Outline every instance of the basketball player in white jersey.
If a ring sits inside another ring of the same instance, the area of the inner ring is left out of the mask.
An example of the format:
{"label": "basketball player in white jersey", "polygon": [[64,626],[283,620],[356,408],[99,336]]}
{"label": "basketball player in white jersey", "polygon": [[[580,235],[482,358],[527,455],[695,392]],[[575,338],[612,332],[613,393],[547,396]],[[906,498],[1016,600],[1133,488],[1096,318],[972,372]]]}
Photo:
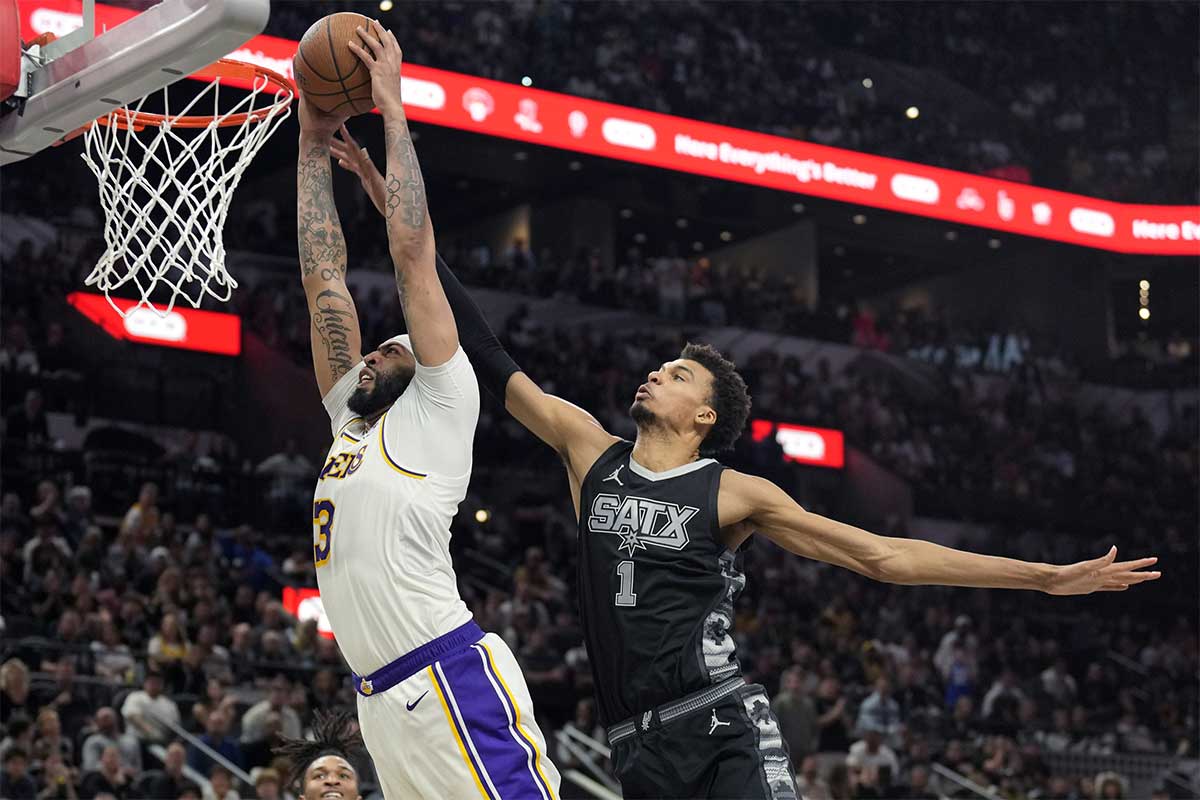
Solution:
{"label": "basketball player in white jersey", "polygon": [[374,22],[352,49],[372,74],[373,98],[383,115],[387,152],[386,230],[409,335],[392,337],[363,357],[357,313],[345,280],[348,256],[332,193],[330,140],[345,117],[324,114],[301,99],[298,174],[298,239],[302,277],[310,311],[314,368],[335,439],[317,481],[313,507],[315,565],[323,602],[340,647],[355,676],[361,730],[388,800],[415,798],[556,798],[559,779],[534,718],[527,687],[514,656],[499,637],[480,631],[458,593],[448,548],[450,525],[469,483],[479,398],[475,374],[459,343],[455,322],[435,271],[435,245],[421,174],[400,98],[401,51],[393,35]]}

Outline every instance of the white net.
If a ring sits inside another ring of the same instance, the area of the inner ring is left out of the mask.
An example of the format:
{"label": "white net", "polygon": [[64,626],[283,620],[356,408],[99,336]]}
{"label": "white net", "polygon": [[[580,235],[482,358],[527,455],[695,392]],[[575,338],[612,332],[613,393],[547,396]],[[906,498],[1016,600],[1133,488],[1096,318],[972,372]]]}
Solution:
{"label": "white net", "polygon": [[[98,179],[100,197],[106,218],[104,230],[106,250],[84,283],[103,291],[119,314],[126,315],[111,301],[111,293],[136,294],[140,301],[128,311],[144,306],[165,316],[181,298],[197,308],[206,295],[225,302],[238,284],[226,269],[223,230],[233,194],[245,170],[260,148],[289,114],[293,90],[256,72],[252,89],[225,89],[241,98],[229,109],[221,110],[221,81],[215,78],[178,112],[170,112],[169,87],[162,89],[163,119],[149,126],[128,125],[125,120],[136,120],[147,98],[130,109],[118,109],[86,130],[83,158]],[[202,127],[187,127],[180,120],[199,113],[212,114],[212,120]]]}

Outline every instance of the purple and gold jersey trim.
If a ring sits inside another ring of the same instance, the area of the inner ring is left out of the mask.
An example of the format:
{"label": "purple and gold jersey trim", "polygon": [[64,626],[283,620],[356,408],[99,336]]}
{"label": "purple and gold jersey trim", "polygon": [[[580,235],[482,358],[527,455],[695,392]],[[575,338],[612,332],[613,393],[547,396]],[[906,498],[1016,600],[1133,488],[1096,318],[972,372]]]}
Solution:
{"label": "purple and gold jersey trim", "polygon": [[379,424],[379,445],[385,462],[396,471],[408,477],[423,481],[427,476],[427,474],[408,469],[402,466],[392,459],[387,450],[385,441],[384,430],[387,414],[385,413]]}

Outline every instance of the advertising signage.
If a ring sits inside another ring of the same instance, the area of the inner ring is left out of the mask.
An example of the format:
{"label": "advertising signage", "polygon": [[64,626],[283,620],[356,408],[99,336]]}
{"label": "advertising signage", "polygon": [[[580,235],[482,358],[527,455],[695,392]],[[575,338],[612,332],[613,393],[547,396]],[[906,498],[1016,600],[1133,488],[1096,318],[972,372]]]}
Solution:
{"label": "advertising signage", "polygon": [[[1114,202],[652,112],[405,63],[401,89],[408,114],[413,120],[588,154],[1016,234],[1117,252],[1156,255],[1200,255],[1200,207],[1129,204]],[[79,0],[36,0],[22,5],[22,34],[26,39],[49,30],[60,36],[81,25]],[[296,41],[259,35],[229,56],[257,63],[291,77]],[[97,28],[112,27],[134,15],[133,11],[96,4]]]}

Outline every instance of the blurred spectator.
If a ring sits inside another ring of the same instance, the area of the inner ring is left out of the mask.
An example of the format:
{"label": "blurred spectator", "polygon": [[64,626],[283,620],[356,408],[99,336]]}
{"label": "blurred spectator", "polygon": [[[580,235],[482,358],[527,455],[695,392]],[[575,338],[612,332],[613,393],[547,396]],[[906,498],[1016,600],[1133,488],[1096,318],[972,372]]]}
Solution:
{"label": "blurred spectator", "polygon": [[190,780],[185,777],[183,770],[185,765],[186,753],[183,744],[178,741],[171,741],[167,746],[162,768],[144,773],[138,780],[134,791],[135,795],[158,798],[179,798],[186,792],[192,792],[197,799],[201,796],[200,789]]}
{"label": "blurred spectator", "polygon": [[98,709],[95,714],[95,731],[84,740],[80,768],[85,771],[99,770],[101,754],[110,747],[116,750],[120,759],[122,766],[132,774],[140,773],[142,766],[141,751],[137,738],[130,733],[120,731],[118,715],[113,708],[105,706]]}
{"label": "blurred spectator", "polygon": [[249,708],[242,719],[242,744],[251,744],[267,738],[268,715],[275,714],[279,715],[282,735],[288,738],[299,738],[302,732],[300,720],[295,711],[287,704],[292,686],[286,675],[278,673],[271,680],[267,697]]}
{"label": "blurred spectator", "polygon": [[783,737],[787,744],[792,761],[797,764],[803,762],[808,755],[817,751],[818,739],[817,713],[816,706],[806,687],[802,668],[795,666],[783,671],[780,690],[772,699],[772,709],[779,723]]}
{"label": "blurred spectator", "polygon": [[852,772],[866,768],[874,768],[887,767],[893,775],[898,775],[900,766],[898,758],[893,750],[883,743],[884,737],[884,731],[869,724],[863,731],[863,738],[851,745],[845,762]]}
{"label": "blurred spectator", "polygon": [[279,774],[275,769],[267,768],[260,771],[255,780],[256,799],[261,800],[279,800],[280,796],[280,779]]}
{"label": "blurred spectator", "polygon": [[38,793],[36,784],[28,773],[29,758],[26,752],[18,748],[11,748],[3,756],[3,773],[0,777],[0,796],[9,800],[36,800]]}
{"label": "blurred spectator", "polygon": [[209,784],[204,788],[203,800],[240,800],[240,795],[234,787],[231,773],[220,765],[213,765],[209,773]]}
{"label": "blurred spectator", "polygon": [[171,741],[174,737],[171,726],[180,724],[180,715],[178,707],[174,700],[163,693],[164,684],[162,672],[152,665],[146,669],[142,689],[131,692],[124,702],[121,712],[130,730],[143,744],[152,743],[162,744]]}
{"label": "blurred spectator", "polygon": [[890,678],[885,674],[875,680],[874,690],[860,705],[855,728],[861,733],[870,730],[881,732],[885,739],[896,737],[902,729],[904,725],[899,704],[892,696],[892,687]]}
{"label": "blurred spectator", "polygon": [[823,752],[847,752],[851,743],[849,729],[847,702],[841,691],[839,682],[836,678],[828,677],[822,680],[817,691],[816,708],[818,714],[817,723],[819,730],[818,751]]}
{"label": "blurred spectator", "polygon": [[80,794],[81,800],[90,800],[104,794],[117,798],[125,797],[134,772],[124,765],[118,748],[114,746],[105,746],[102,751],[98,765],[92,770],[86,769],[81,781]]}
{"label": "blurred spectator", "polygon": [[819,775],[819,763],[815,755],[809,755],[798,759],[794,752],[791,756],[794,764],[798,760],[799,766],[796,770],[796,786],[801,797],[805,800],[831,800],[832,796],[829,785]]}
{"label": "blurred spectator", "polygon": [[0,724],[6,725],[13,713],[21,713],[28,718],[33,716],[34,709],[30,695],[29,669],[19,658],[11,658],[0,665]]}
{"label": "blurred spectator", "polygon": [[24,448],[31,448],[49,440],[49,434],[42,393],[36,389],[31,389],[26,392],[23,403],[8,412],[5,419],[5,434],[8,440]]}
{"label": "blurred spectator", "polygon": [[137,500],[127,511],[121,524],[120,533],[144,531],[147,525],[157,524],[159,487],[156,483],[148,482],[142,485]]}
{"label": "blurred spectator", "polygon": [[[237,738],[229,737],[230,721],[224,709],[216,708],[209,712],[204,724],[205,733],[199,737],[199,741],[238,767],[243,768],[245,764]],[[190,745],[188,753],[188,765],[193,769],[203,774],[206,770],[210,760],[209,756],[194,745]]]}

